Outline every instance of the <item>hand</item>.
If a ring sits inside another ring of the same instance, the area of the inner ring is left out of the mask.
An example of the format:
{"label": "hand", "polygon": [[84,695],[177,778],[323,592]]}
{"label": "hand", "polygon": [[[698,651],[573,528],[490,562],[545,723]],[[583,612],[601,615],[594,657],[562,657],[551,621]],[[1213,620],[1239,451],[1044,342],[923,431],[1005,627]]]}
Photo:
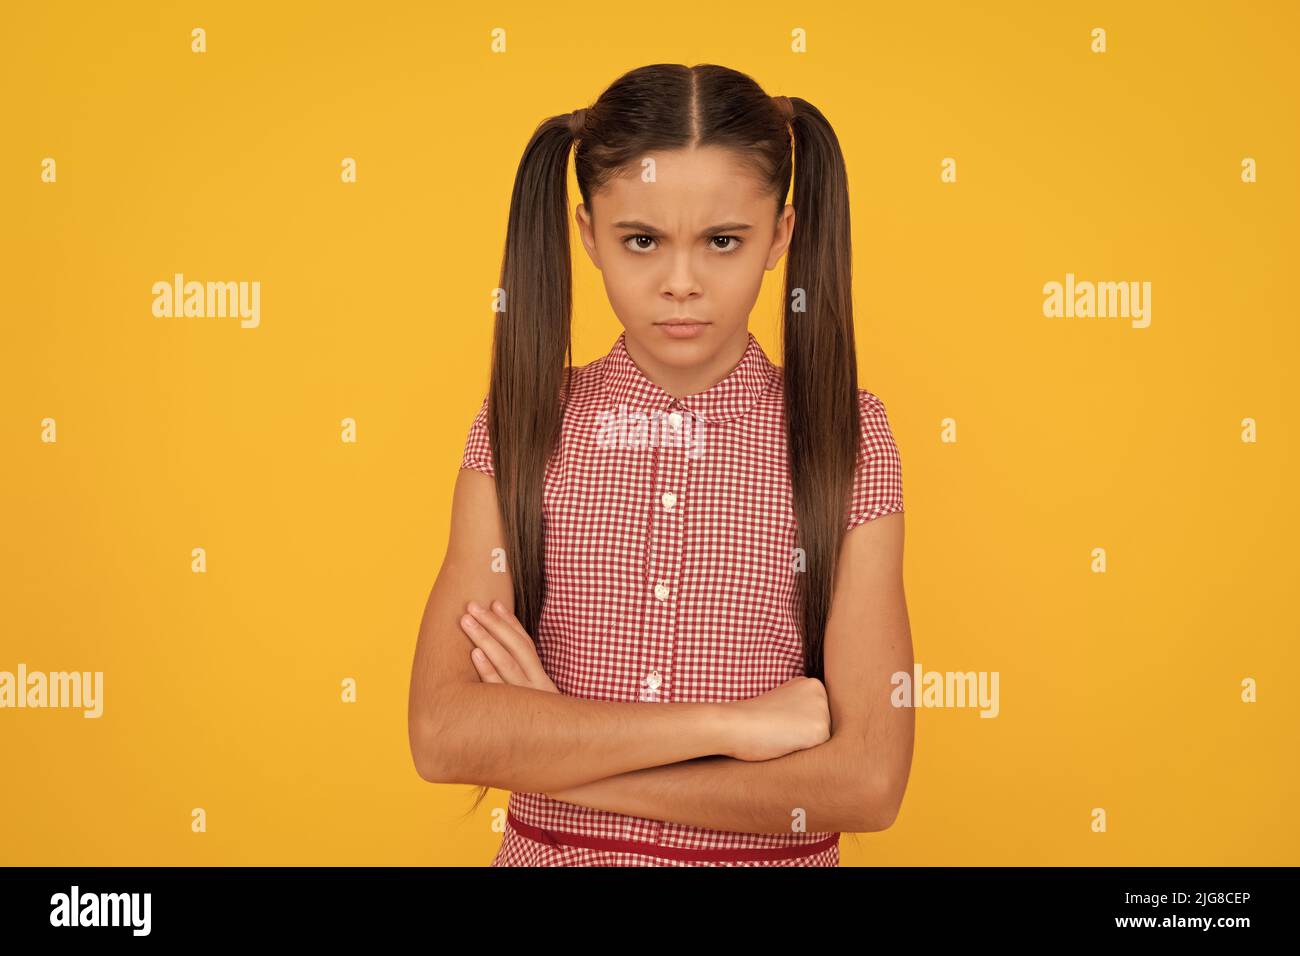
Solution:
{"label": "hand", "polygon": [[828,698],[824,684],[816,678],[794,677],[768,692],[749,699],[729,702],[725,706],[732,709],[740,718],[734,744],[728,755],[740,760],[757,761],[777,758],[792,752],[817,746],[830,739],[830,715]]}
{"label": "hand", "polygon": [[557,693],[558,689],[545,672],[539,658],[533,641],[518,620],[499,601],[494,601],[490,610],[482,608],[472,601],[466,606],[470,613],[462,617],[460,625],[476,646],[470,655],[481,680],[488,683],[503,683]]}

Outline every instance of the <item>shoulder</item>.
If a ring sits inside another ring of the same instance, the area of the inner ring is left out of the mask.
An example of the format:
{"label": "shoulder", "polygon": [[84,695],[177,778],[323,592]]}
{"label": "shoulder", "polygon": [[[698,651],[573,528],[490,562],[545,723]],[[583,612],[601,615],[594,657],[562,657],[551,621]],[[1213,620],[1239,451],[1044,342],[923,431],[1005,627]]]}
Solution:
{"label": "shoulder", "polygon": [[858,462],[855,471],[848,524],[848,529],[887,514],[903,511],[902,478],[902,461],[883,401],[875,394],[863,388],[858,388],[858,397],[860,428]]}
{"label": "shoulder", "polygon": [[[560,400],[566,403],[566,417],[573,415],[581,416],[598,405],[603,391],[603,368],[604,356],[584,365],[571,367],[567,382],[561,385]],[[484,394],[471,420],[463,451],[461,467],[475,469],[490,475],[495,473],[489,433],[489,392]]]}
{"label": "shoulder", "polygon": [[878,395],[864,388],[858,387],[858,404],[860,428],[864,445],[870,440],[877,440],[886,436],[892,439],[892,433],[885,403]]}
{"label": "shoulder", "polygon": [[[883,399],[863,386],[857,389],[858,427],[858,454],[854,472],[846,526],[848,530],[887,514],[903,511],[902,478],[902,462]],[[775,373],[765,400],[772,403],[770,407],[784,421],[784,387],[782,366],[773,366]]]}
{"label": "shoulder", "polygon": [[572,367],[566,385],[561,387],[561,401],[566,403],[566,407],[585,407],[599,402],[603,398],[605,363],[609,356],[602,356],[584,365]]}
{"label": "shoulder", "polygon": [[[878,395],[863,387],[857,387],[857,402],[862,434],[866,437],[869,432],[874,433],[883,427],[888,430],[888,418],[886,405]],[[785,400],[784,375],[783,366],[771,364],[771,379],[764,397],[766,401],[783,408]]]}

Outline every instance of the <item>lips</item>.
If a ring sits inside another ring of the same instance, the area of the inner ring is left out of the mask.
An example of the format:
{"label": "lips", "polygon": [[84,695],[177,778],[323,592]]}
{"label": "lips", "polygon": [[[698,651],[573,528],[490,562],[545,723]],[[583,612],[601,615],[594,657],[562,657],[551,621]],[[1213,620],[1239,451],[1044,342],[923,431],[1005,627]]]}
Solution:
{"label": "lips", "polygon": [[705,330],[710,323],[687,317],[677,317],[655,324],[660,327],[664,335],[672,339],[695,339],[703,336]]}

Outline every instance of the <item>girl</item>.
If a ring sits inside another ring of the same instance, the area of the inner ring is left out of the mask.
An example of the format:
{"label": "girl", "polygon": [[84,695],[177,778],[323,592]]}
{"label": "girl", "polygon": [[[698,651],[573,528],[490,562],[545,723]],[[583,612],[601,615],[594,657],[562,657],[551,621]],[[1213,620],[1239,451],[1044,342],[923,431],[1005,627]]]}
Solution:
{"label": "girl", "polygon": [[[742,73],[718,66],[652,65],[624,74],[588,108],[542,122],[525,149],[511,199],[490,388],[470,429],[456,488],[448,553],[426,608],[412,674],[410,746],[423,778],[512,790],[496,865],[839,865],[838,834],[887,828],[896,816],[910,768],[914,724],[910,709],[891,705],[891,675],[913,669],[902,577],[903,515],[900,460],[882,401],[858,386],[850,285],[850,224],[845,167],[836,136],[823,115],[806,100],[770,97]],[[571,146],[582,200],[575,219],[624,331],[604,357],[575,369],[570,350],[571,290],[566,179]],[[785,256],[784,367],[772,364],[747,325],[763,278]]]}

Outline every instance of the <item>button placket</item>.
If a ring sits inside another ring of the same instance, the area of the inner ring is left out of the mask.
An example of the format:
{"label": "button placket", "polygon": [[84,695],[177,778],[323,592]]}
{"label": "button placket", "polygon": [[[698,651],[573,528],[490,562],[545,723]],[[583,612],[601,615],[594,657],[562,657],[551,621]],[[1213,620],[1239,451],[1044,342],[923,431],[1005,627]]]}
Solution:
{"label": "button placket", "polygon": [[[683,564],[684,534],[684,510],[682,506],[686,493],[689,462],[682,438],[684,416],[675,400],[660,418],[660,431],[653,450],[654,472],[646,587],[650,594],[647,632],[644,636],[644,655],[639,699],[664,702],[672,699],[673,654],[681,606],[680,588]],[[659,821],[656,828],[656,843],[663,833],[664,823]]]}

